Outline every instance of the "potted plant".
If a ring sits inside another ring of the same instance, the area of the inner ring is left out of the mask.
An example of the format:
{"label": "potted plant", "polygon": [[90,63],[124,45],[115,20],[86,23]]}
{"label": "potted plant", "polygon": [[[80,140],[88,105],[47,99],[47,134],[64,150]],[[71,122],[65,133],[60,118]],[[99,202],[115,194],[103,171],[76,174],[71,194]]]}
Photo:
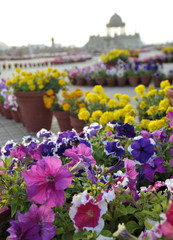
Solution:
{"label": "potted plant", "polygon": [[130,86],[137,86],[139,82],[139,78],[140,74],[139,67],[140,63],[138,62],[136,62],[134,66],[131,64],[129,66],[129,68],[128,68],[126,73],[127,75]]}
{"label": "potted plant", "polygon": [[64,78],[67,76],[67,73],[65,72],[60,73],[57,69],[47,68],[47,72],[42,71],[38,71],[34,73],[28,72],[22,72],[21,69],[16,69],[17,75],[14,76],[12,80],[7,80],[6,84],[14,90],[14,94],[17,98],[17,102],[18,102],[22,118],[26,127],[29,132],[36,132],[43,128],[50,129],[52,120],[52,111],[46,109],[44,105],[43,98],[47,90],[52,89],[56,94],[60,90],[66,88],[67,84]]}
{"label": "potted plant", "polygon": [[106,72],[106,82],[108,86],[115,86],[117,78],[116,72],[116,68],[114,67],[110,69],[107,69]]}
{"label": "potted plant", "polygon": [[[47,90],[45,95],[43,96],[43,100],[46,108],[51,110],[52,112],[53,110],[53,114],[56,118],[61,132],[64,131],[71,130],[72,128],[71,124],[70,123],[70,113],[68,111],[64,111],[63,108],[63,104],[64,106],[65,102],[61,103],[60,102],[56,93],[51,89]],[[62,96],[64,97],[66,96],[66,92],[65,89],[62,93]]]}

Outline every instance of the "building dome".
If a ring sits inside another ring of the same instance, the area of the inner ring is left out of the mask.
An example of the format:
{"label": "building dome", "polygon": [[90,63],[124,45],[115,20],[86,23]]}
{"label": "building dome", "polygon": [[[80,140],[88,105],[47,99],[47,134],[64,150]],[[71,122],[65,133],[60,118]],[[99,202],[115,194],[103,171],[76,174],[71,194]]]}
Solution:
{"label": "building dome", "polygon": [[110,19],[109,23],[105,26],[110,27],[124,27],[125,25],[124,21],[123,23],[121,17],[117,14],[115,13]]}

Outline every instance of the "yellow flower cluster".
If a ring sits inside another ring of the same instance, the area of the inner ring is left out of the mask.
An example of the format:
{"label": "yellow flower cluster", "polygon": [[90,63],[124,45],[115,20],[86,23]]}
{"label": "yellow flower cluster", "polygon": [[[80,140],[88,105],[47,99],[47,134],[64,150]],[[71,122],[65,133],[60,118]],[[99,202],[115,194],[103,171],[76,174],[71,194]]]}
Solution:
{"label": "yellow flower cluster", "polygon": [[105,63],[111,62],[120,58],[122,58],[129,59],[127,58],[131,55],[130,54],[128,50],[121,49],[123,50],[119,49],[115,49],[111,51],[110,51],[105,54],[102,54],[101,56],[101,60]]}
{"label": "yellow flower cluster", "polygon": [[52,89],[48,89],[50,90],[47,90],[45,95],[43,97],[44,104],[46,108],[51,109],[55,99],[56,98],[55,93]]}
{"label": "yellow flower cluster", "polygon": [[173,51],[173,46],[167,46],[162,49],[161,50],[162,52],[167,53],[172,53]]}
{"label": "yellow flower cluster", "polygon": [[61,88],[62,89],[63,89],[68,85],[64,78],[67,76],[67,73],[65,72],[60,73],[57,69],[53,69],[49,67],[46,73],[44,70],[33,72],[35,73],[23,71],[19,68],[16,68],[15,72],[18,73],[12,79],[7,81],[6,84],[10,87],[11,87],[16,91],[45,91],[49,89],[53,89],[57,94]]}

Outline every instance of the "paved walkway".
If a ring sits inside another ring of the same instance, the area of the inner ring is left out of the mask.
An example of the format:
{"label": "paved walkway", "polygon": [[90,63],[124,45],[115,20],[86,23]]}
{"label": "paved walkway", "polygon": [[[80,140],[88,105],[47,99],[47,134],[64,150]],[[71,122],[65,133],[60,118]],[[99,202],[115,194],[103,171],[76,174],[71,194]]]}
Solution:
{"label": "paved walkway", "polygon": [[[26,129],[22,124],[23,123],[17,123],[13,120],[8,120],[0,114],[0,146],[2,147],[7,141],[12,139],[13,140],[17,142],[21,142],[23,137],[29,135],[29,134]],[[110,97],[114,97],[112,96],[116,93],[127,94],[131,97],[132,97],[136,95],[133,87],[128,86],[122,87],[118,87],[114,86],[116,87],[104,87],[105,91],[105,93]],[[82,63],[78,63],[58,65],[57,68],[61,71],[65,69],[70,69],[75,66],[82,67],[91,65],[93,62],[97,62],[98,60],[98,56],[97,58],[93,58],[92,60]],[[53,117],[51,131],[55,133],[59,132],[59,127],[57,121],[55,117]],[[14,70],[15,69],[11,70],[5,70],[1,72],[1,77],[6,79],[7,78],[11,78],[12,75],[11,75]],[[168,72],[168,70],[173,69],[173,64],[171,63],[169,64],[164,64],[164,72]],[[93,87],[87,86],[80,86],[83,92],[90,91],[91,91]],[[70,86],[70,90],[74,90],[79,86]],[[31,71],[35,71],[38,69],[27,69],[29,68],[25,69]],[[43,68],[41,69],[45,69],[47,68]]]}

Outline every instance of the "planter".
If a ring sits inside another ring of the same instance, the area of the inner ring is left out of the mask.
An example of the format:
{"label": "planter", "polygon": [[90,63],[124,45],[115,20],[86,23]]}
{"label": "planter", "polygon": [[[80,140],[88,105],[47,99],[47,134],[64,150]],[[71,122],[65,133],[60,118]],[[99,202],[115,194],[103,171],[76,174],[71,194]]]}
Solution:
{"label": "planter", "polygon": [[15,121],[16,122],[20,122],[19,110],[15,111],[11,109],[10,109],[12,117]]}
{"label": "planter", "polygon": [[148,87],[151,81],[151,76],[143,76],[139,79],[141,80],[141,84],[145,85],[144,86]]}
{"label": "planter", "polygon": [[53,111],[53,115],[56,117],[58,124],[60,128],[61,133],[62,132],[64,131],[71,130],[72,128],[70,121],[70,114],[69,112],[59,111]]}
{"label": "planter", "polygon": [[117,82],[118,86],[120,86],[121,87],[126,85],[127,83],[127,78],[123,77],[124,78],[117,78]]}
{"label": "planter", "polygon": [[69,79],[72,85],[76,85],[76,79],[73,77],[69,77]]}
{"label": "planter", "polygon": [[47,93],[44,91],[40,92],[15,92],[15,96],[17,97],[17,101],[20,109],[22,119],[23,119],[24,124],[26,127],[28,132],[32,132],[35,133],[44,128],[48,130],[50,130],[52,121],[52,112],[48,109],[45,108],[43,100],[43,96]]}
{"label": "planter", "polygon": [[116,82],[116,77],[112,77],[114,78],[106,78],[106,82],[108,86],[115,86]]}
{"label": "planter", "polygon": [[128,79],[130,86],[137,86],[139,82],[139,77],[137,76],[129,76]]}
{"label": "planter", "polygon": [[0,102],[0,112],[3,116],[4,115],[3,110],[3,104],[4,103]]}
{"label": "planter", "polygon": [[6,119],[12,119],[12,117],[11,113],[10,108],[7,109],[3,107],[3,115],[4,115]]}
{"label": "planter", "polygon": [[96,77],[96,82],[98,85],[102,85],[102,86],[106,85],[106,78],[102,77],[98,77],[97,79]]}
{"label": "planter", "polygon": [[154,86],[159,88],[160,87],[161,79],[155,76],[153,76],[152,79],[154,83]]}
{"label": "planter", "polygon": [[74,117],[70,115],[70,121],[71,125],[78,133],[83,131],[83,129],[86,125],[85,121],[83,120],[77,119],[79,118],[74,118]]}
{"label": "planter", "polygon": [[86,81],[88,86],[92,86],[96,85],[96,84],[95,80],[91,79],[87,79]]}
{"label": "planter", "polygon": [[167,88],[167,94],[170,99],[170,100],[173,107],[173,88],[169,88],[168,90]]}
{"label": "planter", "polygon": [[76,80],[76,85],[80,85],[81,86],[85,85],[85,78],[81,77],[77,77],[75,78]]}

